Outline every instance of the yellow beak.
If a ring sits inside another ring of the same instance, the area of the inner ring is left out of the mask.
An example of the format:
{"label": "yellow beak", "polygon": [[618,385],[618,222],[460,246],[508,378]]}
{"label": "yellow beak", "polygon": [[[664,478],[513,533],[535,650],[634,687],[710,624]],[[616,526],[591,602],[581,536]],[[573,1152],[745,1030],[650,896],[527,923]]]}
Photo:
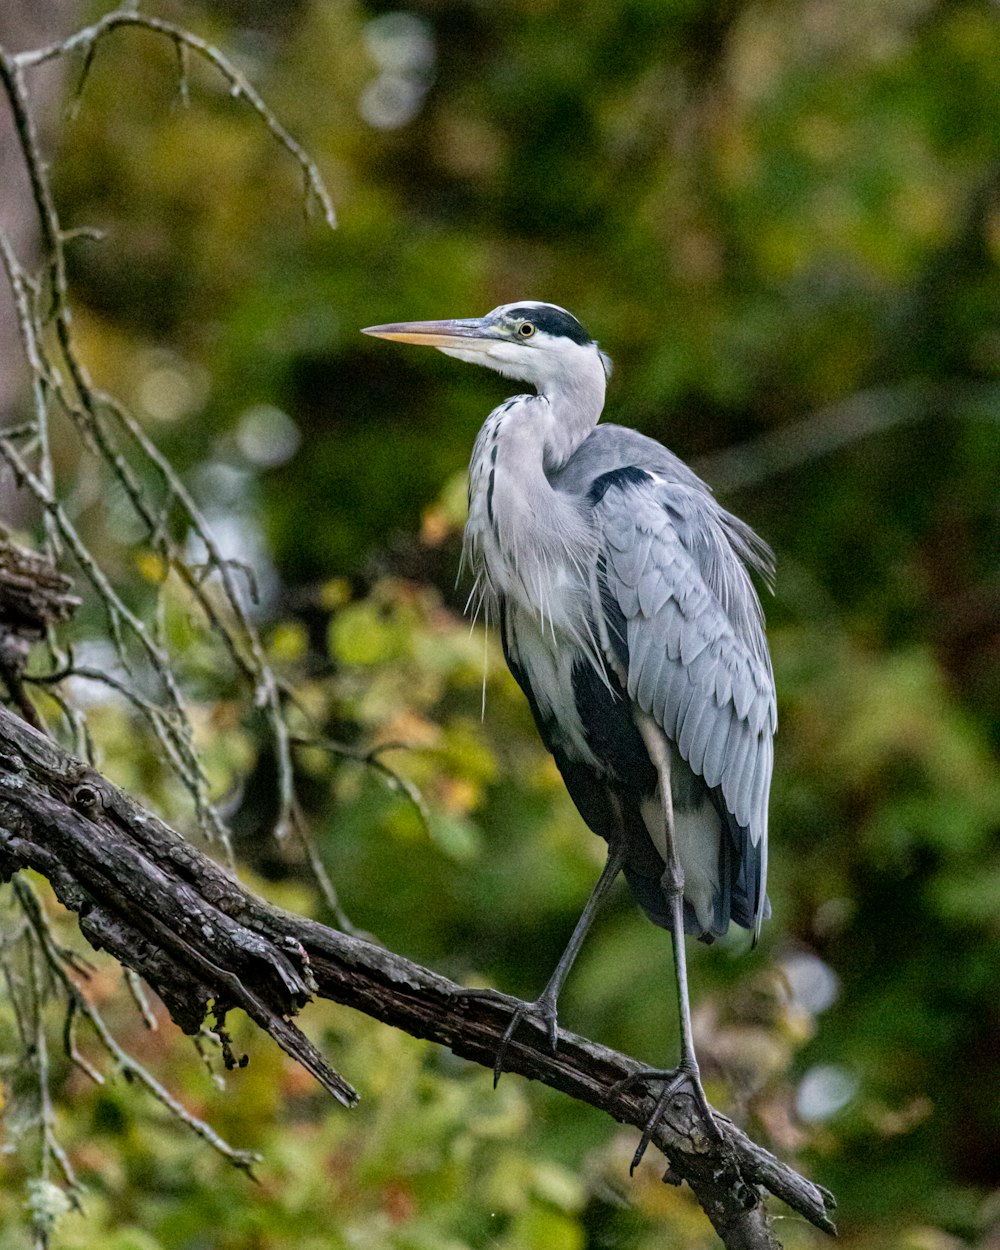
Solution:
{"label": "yellow beak", "polygon": [[395,341],[441,348],[453,347],[460,348],[474,348],[477,340],[485,344],[495,337],[484,325],[483,319],[464,320],[420,321],[405,323],[395,323],[365,328],[361,333]]}

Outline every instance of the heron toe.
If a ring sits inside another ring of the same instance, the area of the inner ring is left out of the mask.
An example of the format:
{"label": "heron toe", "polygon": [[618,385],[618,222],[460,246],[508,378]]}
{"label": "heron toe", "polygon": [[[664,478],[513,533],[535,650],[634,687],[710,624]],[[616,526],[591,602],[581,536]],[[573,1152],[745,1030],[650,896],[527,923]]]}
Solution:
{"label": "heron toe", "polygon": [[629,1087],[638,1084],[663,1083],[664,1087],[655,1108],[644,1129],[630,1167],[630,1175],[638,1168],[657,1126],[668,1112],[672,1112],[671,1121],[689,1135],[693,1135],[700,1130],[714,1141],[722,1141],[723,1135],[703,1090],[698,1069],[682,1062],[676,1069],[643,1069],[631,1074],[616,1084],[613,1093],[624,1094]]}
{"label": "heron toe", "polygon": [[494,1087],[498,1084],[503,1071],[503,1061],[510,1044],[522,1022],[529,1019],[546,1032],[550,1052],[555,1053],[557,1046],[558,1023],[555,1003],[544,995],[532,1002],[525,1002],[493,989],[463,989],[454,996],[466,999],[483,999],[507,1006],[515,1004],[510,1021],[499,1043],[494,1065]]}
{"label": "heron toe", "polygon": [[554,1054],[557,1049],[558,1022],[555,1005],[542,997],[530,1003],[520,1003],[514,1012],[498,1048],[494,1066],[494,1087],[496,1087],[503,1072],[503,1062],[509,1046],[521,1024],[526,1020],[530,1020],[546,1033],[549,1050]]}

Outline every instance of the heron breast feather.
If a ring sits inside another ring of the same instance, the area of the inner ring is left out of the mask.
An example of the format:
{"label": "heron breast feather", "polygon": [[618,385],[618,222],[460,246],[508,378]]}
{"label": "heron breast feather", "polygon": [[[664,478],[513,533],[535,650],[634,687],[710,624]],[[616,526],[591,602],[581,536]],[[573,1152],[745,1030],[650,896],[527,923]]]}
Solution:
{"label": "heron breast feather", "polygon": [[575,645],[565,646],[553,629],[551,619],[549,625],[515,605],[508,616],[508,649],[527,680],[541,716],[549,725],[549,735],[577,761],[598,768],[600,764],[590,746],[577,704],[573,678],[574,668],[580,661],[580,651]]}

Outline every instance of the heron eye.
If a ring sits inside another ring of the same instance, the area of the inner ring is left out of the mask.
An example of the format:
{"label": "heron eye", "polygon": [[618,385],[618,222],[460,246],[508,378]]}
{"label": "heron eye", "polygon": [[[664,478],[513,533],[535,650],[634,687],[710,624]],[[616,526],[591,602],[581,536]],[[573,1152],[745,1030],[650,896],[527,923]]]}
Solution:
{"label": "heron eye", "polygon": [[531,338],[535,333],[536,328],[531,322],[522,322],[518,327],[518,334],[523,338]]}

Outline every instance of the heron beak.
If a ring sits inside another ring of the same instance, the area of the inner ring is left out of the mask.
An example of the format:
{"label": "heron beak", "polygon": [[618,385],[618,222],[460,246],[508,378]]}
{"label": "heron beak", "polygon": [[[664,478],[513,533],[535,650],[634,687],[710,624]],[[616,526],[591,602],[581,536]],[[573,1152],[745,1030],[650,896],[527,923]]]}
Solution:
{"label": "heron beak", "polygon": [[493,341],[496,336],[485,324],[483,319],[422,321],[389,324],[365,328],[362,333],[390,340],[440,348],[454,348],[475,349],[478,344],[485,345]]}

